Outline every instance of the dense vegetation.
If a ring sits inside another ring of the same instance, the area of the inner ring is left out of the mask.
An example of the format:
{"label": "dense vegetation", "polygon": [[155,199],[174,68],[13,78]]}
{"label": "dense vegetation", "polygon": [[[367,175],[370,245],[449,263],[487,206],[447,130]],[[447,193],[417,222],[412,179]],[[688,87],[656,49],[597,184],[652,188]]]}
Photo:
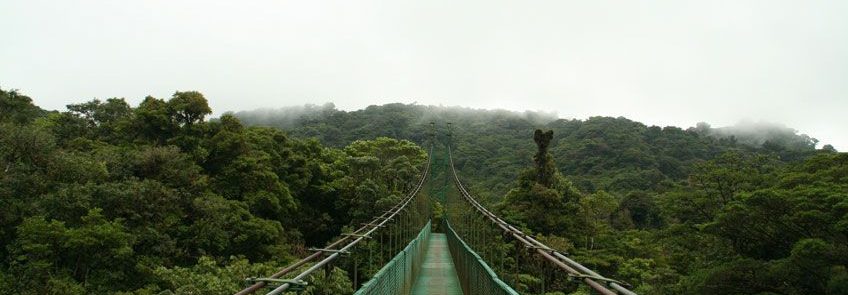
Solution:
{"label": "dense vegetation", "polygon": [[[387,138],[356,141],[331,149],[315,140],[292,138],[278,128],[247,127],[230,114],[211,121],[205,119],[211,112],[205,98],[198,92],[178,92],[166,100],[148,96],[135,108],[119,97],[69,105],[66,112],[46,111],[35,106],[30,98],[15,91],[0,91],[0,294],[161,294],[230,294],[239,290],[245,277],[271,274],[295,257],[302,257],[309,246],[321,246],[349,224],[357,224],[397,202],[426,159],[426,152],[412,142]],[[347,277],[336,272],[334,279],[344,281]],[[324,293],[328,290],[312,289],[311,293]]]}
{"label": "dense vegetation", "polygon": [[[714,128],[702,123],[691,129],[649,126],[623,118],[595,117],[584,120],[565,120],[544,114],[393,104],[349,112],[336,110],[332,105],[224,115],[210,121],[207,101],[199,92],[178,92],[168,99],[148,97],[135,107],[118,98],[69,105],[66,111],[44,111],[19,92],[0,90],[0,294],[224,294],[236,291],[245,277],[271,273],[296,257],[302,257],[307,247],[323,244],[351,224],[357,224],[397,202],[427,157],[422,148],[435,121],[440,142],[452,142],[457,166],[472,192],[504,217],[605,275],[632,283],[640,294],[848,294],[848,156],[828,146],[815,150],[816,140],[781,126]],[[350,285],[345,274],[339,270],[332,272],[335,284],[314,284],[331,288]],[[334,294],[350,290],[309,289],[313,294]],[[533,288],[531,273],[522,288]],[[536,128],[553,131],[534,135]]]}
{"label": "dense vegetation", "polygon": [[[815,150],[817,140],[777,125],[713,129],[704,123],[689,129],[649,126],[623,118],[595,117],[584,120],[559,120],[545,114],[487,111],[412,105],[391,104],[350,112],[336,110],[332,105],[275,111],[244,112],[235,114],[249,124],[276,126],[300,136],[314,136],[327,145],[342,146],[355,140],[390,136],[423,142],[433,120],[445,131],[445,122],[452,122],[452,137],[458,169],[473,191],[508,220],[544,237],[548,243],[573,254],[576,259],[606,275],[632,283],[640,294],[848,294],[848,154],[838,153],[830,146]],[[536,128],[553,129],[553,138],[541,157],[531,139]],[[539,162],[549,176],[540,180]],[[440,132],[443,141],[451,140]]]}

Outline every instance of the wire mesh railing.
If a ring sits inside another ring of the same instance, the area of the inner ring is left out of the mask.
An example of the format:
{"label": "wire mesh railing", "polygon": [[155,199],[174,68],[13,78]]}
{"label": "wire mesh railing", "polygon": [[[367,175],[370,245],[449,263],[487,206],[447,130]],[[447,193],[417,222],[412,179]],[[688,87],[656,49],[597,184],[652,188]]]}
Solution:
{"label": "wire mesh railing", "polygon": [[497,276],[494,270],[487,264],[485,260],[467,245],[457,234],[451,226],[448,220],[444,219],[442,227],[446,234],[448,244],[464,294],[469,295],[477,294],[494,295],[517,295],[519,294]]}
{"label": "wire mesh railing", "polygon": [[427,251],[427,242],[431,233],[431,225],[429,221],[421,230],[416,238],[411,241],[405,248],[394,257],[354,294],[359,295],[386,294],[409,294],[415,279],[419,275],[422,263]]}
{"label": "wire mesh railing", "polygon": [[[488,210],[473,198],[460,181],[456,172],[449,144],[447,150],[448,168],[440,175],[443,180],[453,182],[457,190],[449,192],[442,190],[438,200],[418,195],[430,172],[432,159],[432,147],[422,174],[416,185],[402,201],[353,232],[344,234],[336,241],[306,257],[267,278],[252,278],[253,284],[236,295],[250,294],[264,287],[274,288],[268,294],[280,294],[284,292],[303,290],[311,294],[349,294],[358,289],[357,294],[409,294],[426,254],[427,241],[431,228],[431,201],[444,204],[443,220],[437,223],[446,236],[464,294],[544,294],[552,292],[570,293],[577,290],[579,281],[599,294],[613,295],[618,294],[636,295],[624,283],[603,277],[571,259],[564,253],[551,248],[532,236],[525,234]],[[309,286],[310,282],[320,282],[323,286]],[[350,280],[344,287],[337,282]],[[346,280],[335,280],[341,276]]]}
{"label": "wire mesh railing", "polygon": [[[354,231],[342,234],[339,239],[320,249],[310,249],[313,253],[268,277],[262,278],[248,278],[250,285],[235,295],[251,294],[263,288],[273,288],[267,294],[272,295],[290,291],[307,290],[311,293],[318,294],[330,293],[337,294],[351,293],[378,272],[381,266],[387,263],[411,241],[417,238],[420,230],[425,224],[429,224],[431,207],[428,198],[419,194],[423,185],[428,177],[431,161],[428,154],[427,162],[418,181],[411,191],[396,205]],[[349,286],[340,286],[338,281],[350,280]],[[309,283],[319,281],[326,286],[314,286]]]}

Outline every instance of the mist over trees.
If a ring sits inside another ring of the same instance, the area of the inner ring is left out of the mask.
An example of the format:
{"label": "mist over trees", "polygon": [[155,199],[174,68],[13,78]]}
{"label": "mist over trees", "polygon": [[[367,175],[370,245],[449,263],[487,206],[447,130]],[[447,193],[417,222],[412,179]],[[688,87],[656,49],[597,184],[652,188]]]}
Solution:
{"label": "mist over trees", "polygon": [[[553,113],[496,111],[453,107],[410,105],[394,103],[350,112],[338,110],[332,105],[285,108],[279,111],[269,110],[245,111],[233,114],[248,124],[283,128],[293,135],[316,138],[323,143],[333,146],[343,146],[357,139],[384,136],[407,139],[420,143],[424,143],[430,131],[430,122],[440,122],[440,137],[447,132],[446,122],[452,122],[454,141],[464,175],[476,180],[469,185],[489,188],[497,197],[505,194],[510,185],[501,179],[515,179],[524,160],[532,156],[533,143],[525,140],[538,127],[552,129],[558,135],[551,144],[551,152],[562,171],[579,187],[587,191],[602,189],[615,191],[658,188],[672,182],[685,180],[693,163],[713,158],[725,151],[732,150],[759,151],[771,153],[786,160],[798,160],[815,151],[815,139],[778,125],[761,124],[748,128],[713,128],[704,123],[690,128],[648,126],[622,117],[592,117],[586,120],[560,119]],[[763,130],[759,134],[751,130]]]}
{"label": "mist over trees", "polygon": [[754,147],[760,147],[776,149],[803,150],[814,149],[819,141],[805,134],[798,134],[798,131],[781,124],[765,122],[741,121],[735,125],[726,127],[716,128],[711,128],[709,124],[701,122],[697,124],[694,128],[697,132],[714,137],[734,140],[742,144]]}
{"label": "mist over trees", "polygon": [[429,106],[410,104],[393,103],[379,106],[373,105],[361,110],[349,112],[336,109],[332,103],[319,106],[311,105],[271,109],[264,109],[237,112],[233,114],[248,125],[271,126],[285,129],[293,135],[318,138],[321,142],[333,146],[340,146],[360,138],[374,138],[381,136],[410,139],[422,143],[430,129],[430,122],[449,122],[481,124],[491,122],[505,122],[543,124],[557,120],[556,113],[526,112],[520,113],[503,110],[487,110],[456,107]]}
{"label": "mist over trees", "polygon": [[[816,150],[817,140],[776,124],[742,124],[727,128],[713,128],[705,124],[690,128],[648,126],[625,118],[593,117],[583,120],[558,119],[552,116],[413,105],[391,104],[347,112],[328,108],[300,119],[286,118],[289,133],[313,137],[334,146],[343,145],[356,139],[398,135],[422,143],[429,129],[429,121],[436,121],[441,142],[452,141],[456,167],[472,193],[510,222],[531,233],[540,234],[547,243],[569,253],[580,262],[608,276],[631,283],[639,294],[848,294],[846,227],[848,223],[848,167],[847,156],[827,146]],[[531,293],[540,290],[538,275],[528,270],[518,291]],[[249,111],[236,114],[246,122],[274,125],[267,115],[260,123]],[[574,294],[586,294],[575,285]],[[446,137],[449,121],[452,137]]]}
{"label": "mist over trees", "polygon": [[[331,102],[323,105],[313,105],[293,106],[274,109],[260,109],[236,112],[234,115],[250,125],[272,126],[297,131],[303,127],[339,120],[343,121],[348,120],[352,121],[362,117],[366,118],[372,113],[387,113],[398,112],[407,115],[411,115],[410,120],[413,124],[423,124],[432,121],[443,121],[465,117],[473,117],[477,121],[488,121],[495,120],[499,117],[509,117],[523,119],[537,125],[544,125],[554,121],[560,120],[556,113],[550,113],[539,111],[516,112],[503,110],[489,110],[458,107],[428,106],[412,104],[408,105],[396,103],[379,106],[373,105],[363,110],[347,112],[339,110]],[[815,149],[819,141],[805,134],[798,134],[798,131],[781,124],[768,122],[744,120],[732,126],[714,128],[706,122],[701,122],[687,130],[693,130],[701,134],[719,138],[735,140],[739,143],[753,147],[761,147],[765,144],[793,150],[804,150]]]}
{"label": "mist over trees", "polygon": [[[361,223],[399,201],[427,158],[423,145],[432,133],[430,122],[436,122],[438,142],[452,144],[456,167],[473,194],[502,217],[604,275],[631,283],[639,294],[848,294],[848,155],[826,147],[815,149],[816,140],[786,127],[759,124],[714,129],[705,124],[690,128],[648,126],[625,118],[593,117],[583,120],[558,119],[555,114],[476,110],[467,108],[390,104],[349,112],[337,110],[332,104],[230,114],[210,119],[211,109],[202,93],[184,90],[166,98],[147,97],[135,107],[119,97],[71,104],[63,111],[45,111],[19,91],[0,90],[0,294],[228,294],[239,290],[245,277],[268,274],[339,234],[348,225]],[[347,294],[350,275],[336,268],[313,284],[313,294]],[[518,289],[525,294],[540,290],[538,274],[527,270]],[[568,294],[587,294],[576,284],[562,291]]]}

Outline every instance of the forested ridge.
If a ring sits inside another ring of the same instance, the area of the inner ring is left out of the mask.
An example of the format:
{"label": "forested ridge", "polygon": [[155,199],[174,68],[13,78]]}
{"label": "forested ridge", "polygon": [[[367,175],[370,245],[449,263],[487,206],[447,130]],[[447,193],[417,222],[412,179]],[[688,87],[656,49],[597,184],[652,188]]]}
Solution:
{"label": "forested ridge", "polygon": [[[232,294],[244,286],[244,278],[271,274],[293,259],[305,256],[307,247],[321,246],[348,225],[363,222],[397,203],[426,160],[426,151],[410,141],[382,137],[348,143],[338,147],[328,147],[313,139],[293,137],[276,128],[245,126],[231,114],[208,120],[211,110],[202,94],[193,91],[179,92],[166,99],[147,97],[138,106],[131,106],[121,97],[68,105],[66,111],[45,111],[34,105],[32,99],[19,92],[0,90],[0,294]],[[348,277],[339,269],[309,288],[306,294],[343,294],[350,291]]]}
{"label": "forested ridge", "polygon": [[[848,294],[848,156],[826,145],[818,150],[814,139],[781,126],[759,126],[754,133],[703,124],[689,129],[649,126],[623,118],[597,117],[571,121],[543,113],[519,113],[414,105],[392,104],[345,112],[330,106],[293,108],[281,111],[243,112],[213,118],[205,96],[195,91],[176,92],[169,98],[148,97],[134,107],[120,97],[72,104],[62,111],[44,111],[20,91],[0,91],[0,294],[232,294],[243,286],[245,277],[270,274],[345,230],[396,204],[415,179],[427,157],[423,148],[435,121],[438,143],[452,142],[457,169],[473,194],[504,218],[600,273],[630,283],[639,294]],[[350,294],[349,276],[337,268],[329,278],[317,276],[305,294]],[[534,144],[534,130],[552,130],[550,145],[541,153]],[[535,290],[540,280],[528,272],[516,288],[520,291]],[[565,293],[586,294],[577,283]]]}
{"label": "forested ridge", "polygon": [[[829,144],[816,150],[817,140],[781,125],[757,124],[715,129],[704,123],[691,128],[648,126],[625,118],[595,117],[584,120],[560,119],[545,113],[474,110],[465,108],[391,104],[347,112],[330,105],[238,112],[234,114],[248,124],[279,127],[297,136],[313,137],[330,146],[342,146],[354,140],[390,136],[423,142],[432,122],[436,122],[440,141],[452,141],[457,169],[472,191],[500,215],[529,232],[543,236],[547,244],[571,253],[575,259],[602,274],[631,283],[639,294],[848,294],[848,154],[836,152]],[[542,186],[535,177],[533,131],[538,128],[554,131],[548,151],[554,181]],[[517,291],[538,290],[539,279],[527,273]],[[575,286],[574,293],[587,292]],[[445,137],[449,127],[453,137]]]}

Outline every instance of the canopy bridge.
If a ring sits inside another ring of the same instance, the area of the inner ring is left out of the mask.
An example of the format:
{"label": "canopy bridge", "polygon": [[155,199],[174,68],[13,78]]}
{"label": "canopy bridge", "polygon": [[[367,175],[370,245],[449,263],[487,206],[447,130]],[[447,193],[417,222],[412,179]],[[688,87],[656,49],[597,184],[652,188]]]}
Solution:
{"label": "canopy bridge", "polygon": [[[444,146],[440,157],[433,155],[435,143],[431,145],[427,160],[418,179],[403,199],[389,210],[382,213],[352,232],[345,233],[323,248],[310,249],[313,253],[267,277],[247,279],[249,286],[235,295],[258,293],[271,294],[326,294],[353,293],[358,295],[375,294],[543,294],[556,291],[571,292],[582,284],[596,294],[634,294],[627,284],[603,276],[573,260],[565,253],[549,247],[538,239],[519,230],[490,211],[472,196],[457,174],[449,144]],[[353,286],[336,286],[332,279],[333,275],[346,275]],[[421,188],[429,181],[430,185],[427,194]],[[455,189],[447,189],[450,181]]]}

